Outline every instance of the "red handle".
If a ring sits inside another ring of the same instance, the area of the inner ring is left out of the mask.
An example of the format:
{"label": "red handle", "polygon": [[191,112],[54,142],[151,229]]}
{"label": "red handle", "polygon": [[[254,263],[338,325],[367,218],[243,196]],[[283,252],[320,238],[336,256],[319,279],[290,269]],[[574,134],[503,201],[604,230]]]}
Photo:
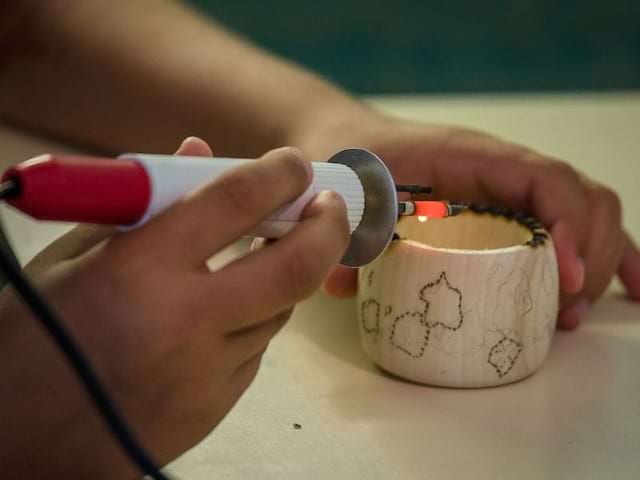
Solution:
{"label": "red handle", "polygon": [[11,205],[37,219],[74,222],[125,225],[134,223],[143,217],[149,204],[152,192],[150,180],[143,166],[134,161],[128,160],[79,156],[46,154],[14,166],[4,173],[2,180],[14,179],[19,183],[20,193],[18,197],[8,200]]}

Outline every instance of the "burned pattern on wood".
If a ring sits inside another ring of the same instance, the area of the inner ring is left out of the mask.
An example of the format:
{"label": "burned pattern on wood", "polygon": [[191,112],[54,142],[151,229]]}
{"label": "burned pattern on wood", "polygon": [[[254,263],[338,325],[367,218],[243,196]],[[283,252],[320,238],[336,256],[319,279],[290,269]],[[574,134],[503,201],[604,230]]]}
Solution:
{"label": "burned pattern on wood", "polygon": [[370,299],[363,302],[361,306],[361,317],[363,330],[367,333],[375,333],[379,331],[380,323],[380,313],[381,305],[376,299]]}
{"label": "burned pattern on wood", "polygon": [[531,239],[524,244],[535,248],[536,247],[544,244],[548,238],[548,235],[539,221],[530,215],[520,212],[516,212],[505,207],[498,207],[481,204],[473,204],[465,204],[469,210],[477,214],[487,214],[497,216],[501,216],[509,220],[515,221],[530,231],[532,235]]}
{"label": "burned pattern on wood", "polygon": [[[463,294],[461,290],[450,283],[444,270],[437,279],[424,285],[418,292],[419,300],[425,304],[424,310],[416,311],[406,311],[396,316],[391,325],[389,341],[394,347],[412,358],[419,359],[424,355],[433,330],[439,327],[454,332],[463,326],[465,316],[462,308]],[[523,344],[519,341],[505,336],[490,348],[487,360],[500,378],[506,376],[515,364],[523,348]],[[380,315],[389,316],[393,308],[389,305],[383,309],[379,301],[373,298],[361,302],[361,318],[363,331],[369,334],[377,334],[381,330]],[[516,283],[516,301],[520,301],[525,314],[532,308],[527,286]],[[510,276],[500,287],[501,289],[514,280]],[[372,274],[368,274],[367,280],[370,285],[372,278]]]}
{"label": "burned pattern on wood", "polygon": [[438,278],[421,288],[418,295],[421,302],[426,304],[422,311],[413,312],[407,311],[396,317],[393,323],[389,340],[392,345],[401,351],[414,358],[420,358],[427,347],[432,329],[440,327],[453,331],[457,330],[463,325],[464,316],[462,309],[462,292],[448,281],[446,273],[442,272]]}
{"label": "burned pattern on wood", "polygon": [[491,348],[488,359],[489,364],[494,367],[499,377],[501,378],[508,374],[513,367],[523,347],[521,343],[515,340],[508,338],[504,338]]}
{"label": "burned pattern on wood", "polygon": [[[543,245],[548,239],[548,234],[544,229],[543,225],[536,219],[532,216],[521,212],[517,212],[507,208],[491,206],[483,204],[466,203],[459,203],[459,205],[464,205],[470,211],[476,214],[487,214],[495,216],[501,216],[509,220],[515,221],[530,231],[533,237],[524,244],[529,246],[534,247]],[[401,240],[402,238],[395,232],[391,241]]]}

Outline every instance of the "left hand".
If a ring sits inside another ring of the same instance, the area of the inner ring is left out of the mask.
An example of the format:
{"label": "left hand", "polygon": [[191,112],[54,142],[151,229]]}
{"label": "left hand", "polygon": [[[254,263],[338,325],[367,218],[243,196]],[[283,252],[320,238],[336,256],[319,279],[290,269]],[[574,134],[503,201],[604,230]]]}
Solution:
{"label": "left hand", "polygon": [[[315,158],[327,158],[341,148],[362,147],[371,150],[384,160],[398,183],[418,183],[433,186],[438,197],[458,201],[487,203],[529,213],[537,217],[551,233],[557,254],[562,295],[558,326],[570,329],[577,327],[594,301],[604,292],[613,276],[617,273],[631,298],[640,300],[640,252],[629,235],[623,230],[620,199],[612,190],[578,172],[567,163],[483,133],[463,128],[420,123],[392,118],[373,111],[359,110],[351,116],[342,114],[324,118],[341,118],[322,123],[321,119],[297,139],[296,145]],[[352,296],[357,288],[357,270],[340,267],[326,280],[325,289],[335,296]]]}

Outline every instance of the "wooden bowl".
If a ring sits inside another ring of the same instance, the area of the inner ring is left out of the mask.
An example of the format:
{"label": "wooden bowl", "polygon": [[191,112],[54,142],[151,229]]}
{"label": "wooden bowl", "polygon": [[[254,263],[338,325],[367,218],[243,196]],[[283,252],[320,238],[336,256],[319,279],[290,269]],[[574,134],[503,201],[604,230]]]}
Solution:
{"label": "wooden bowl", "polygon": [[551,238],[535,220],[503,210],[493,210],[477,206],[457,217],[421,222],[416,217],[404,217],[399,221],[397,232],[399,236],[379,258],[359,271],[358,314],[362,343],[368,356],[383,369],[395,375],[417,382],[431,385],[468,388],[493,386],[510,383],[526,377],[538,369],[546,357],[555,329],[559,296],[556,258]]}

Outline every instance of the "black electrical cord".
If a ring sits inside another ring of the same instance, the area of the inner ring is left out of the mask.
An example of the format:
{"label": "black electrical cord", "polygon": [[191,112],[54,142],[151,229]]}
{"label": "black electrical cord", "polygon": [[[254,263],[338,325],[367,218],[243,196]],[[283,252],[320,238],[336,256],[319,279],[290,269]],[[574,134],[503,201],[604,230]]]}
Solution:
{"label": "black electrical cord", "polygon": [[[143,473],[157,480],[170,480],[161,471],[133,435],[125,420],[116,407],[105,389],[100,382],[86,355],[81,351],[56,314],[22,272],[9,245],[5,243],[4,248],[0,248],[0,269],[11,285],[35,315],[45,329],[63,353],[86,390],[103,419],[131,461],[140,468]],[[19,193],[19,185],[11,180],[0,183],[0,201],[15,196]],[[0,232],[3,232],[1,224]]]}

